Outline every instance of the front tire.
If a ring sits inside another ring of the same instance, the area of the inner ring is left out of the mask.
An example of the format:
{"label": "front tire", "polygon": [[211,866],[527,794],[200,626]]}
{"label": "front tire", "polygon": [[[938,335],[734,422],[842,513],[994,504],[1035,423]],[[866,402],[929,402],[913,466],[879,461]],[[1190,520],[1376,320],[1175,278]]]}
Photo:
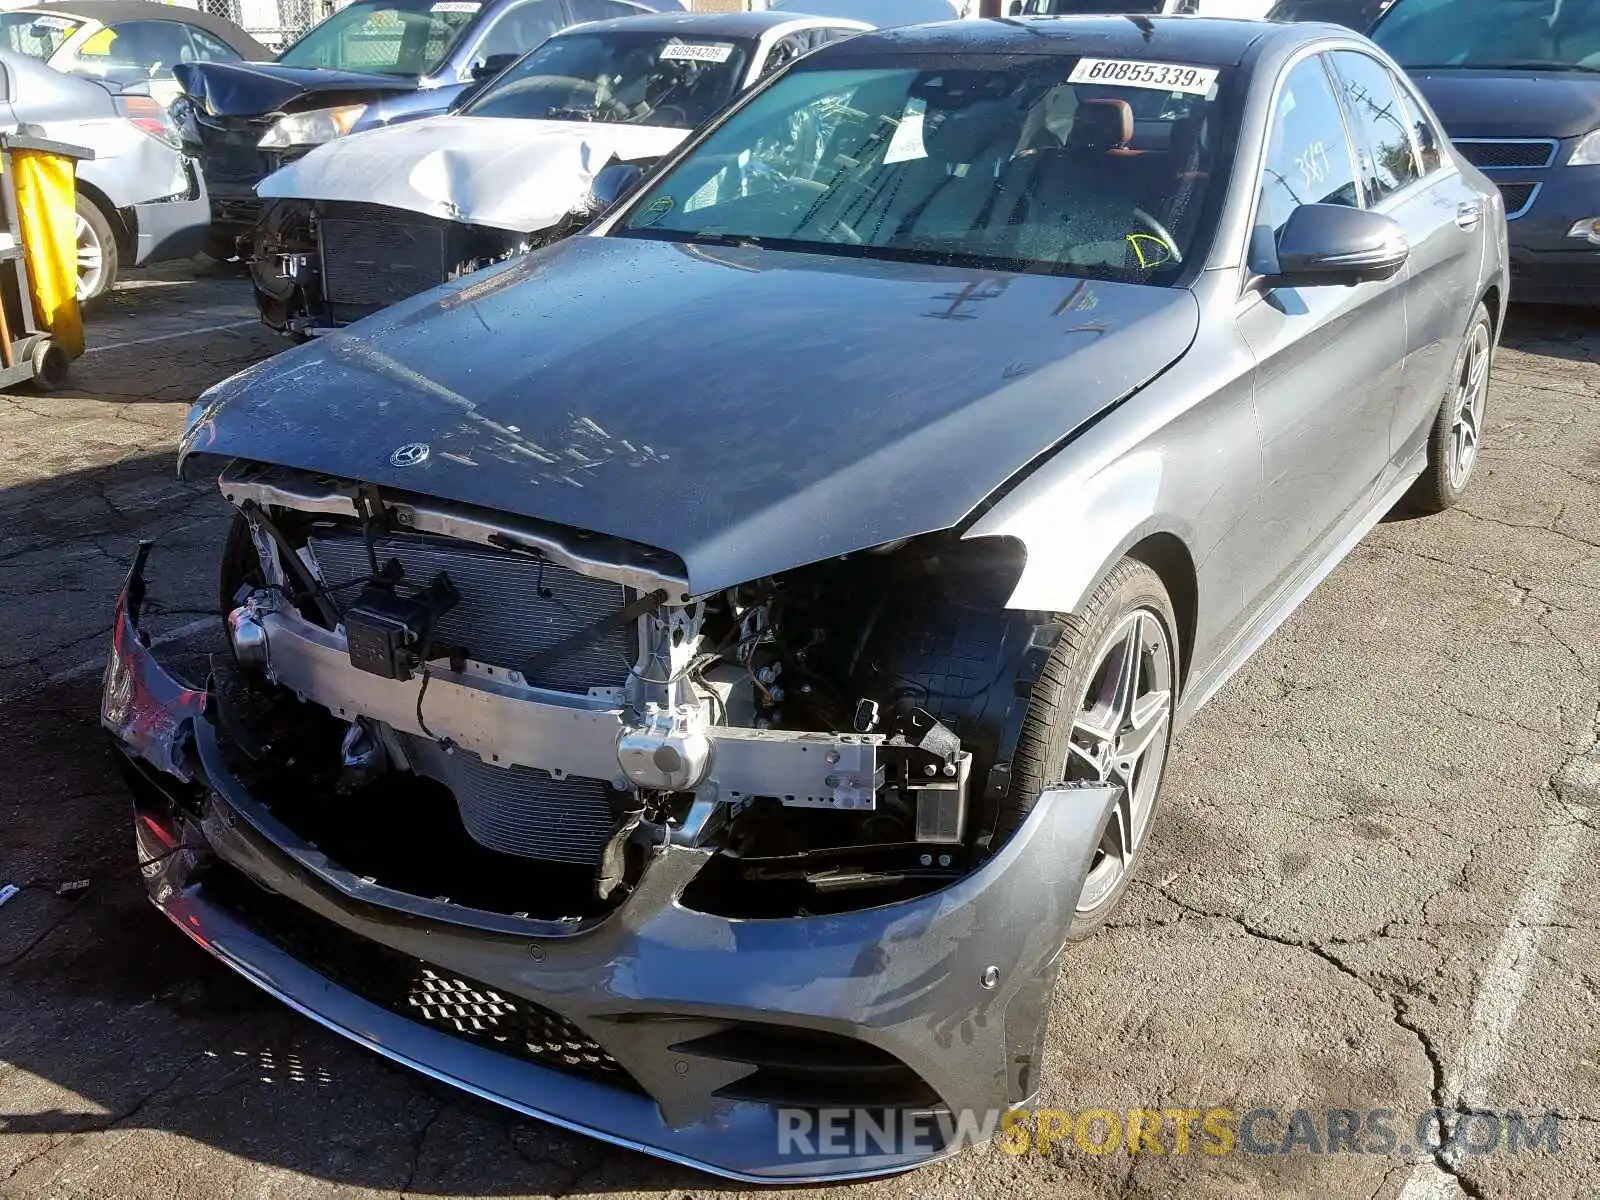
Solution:
{"label": "front tire", "polygon": [[1407,497],[1414,508],[1424,514],[1440,513],[1460,502],[1476,465],[1485,416],[1494,345],[1492,318],[1485,304],[1478,303],[1456,358],[1449,387],[1435,418],[1428,445],[1428,464]]}
{"label": "front tire", "polygon": [[1170,747],[1179,671],[1175,613],[1160,576],[1142,562],[1125,558],[1114,567],[1079,613],[1062,619],[1064,629],[1035,685],[1012,765],[1012,783],[999,822],[997,844],[1023,823],[1043,789],[1060,780],[1109,781],[1123,788],[1085,877],[1068,939],[1084,940],[1104,925],[1119,904],[1143,856],[1156,811]]}

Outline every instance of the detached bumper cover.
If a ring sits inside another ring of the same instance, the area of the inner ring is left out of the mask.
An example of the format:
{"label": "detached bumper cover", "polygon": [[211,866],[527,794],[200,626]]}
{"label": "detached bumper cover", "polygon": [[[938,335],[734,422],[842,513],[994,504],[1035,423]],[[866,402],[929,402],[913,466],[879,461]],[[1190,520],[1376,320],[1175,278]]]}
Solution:
{"label": "detached bumper cover", "polygon": [[135,266],[192,257],[204,247],[211,220],[211,204],[197,163],[186,156],[180,165],[188,185],[186,190],[171,197],[133,206],[133,220],[135,231]]}
{"label": "detached bumper cover", "polygon": [[[792,1111],[717,1093],[751,1072],[750,1065],[696,1054],[692,1043],[735,1025],[798,1028],[852,1038],[892,1055],[929,1085],[947,1111],[989,1113],[1023,1103],[1036,1091],[1045,1014],[1078,891],[1116,791],[1094,785],[1047,791],[1022,829],[978,871],[945,890],[910,901],[840,915],[774,920],[731,920],[688,910],[677,899],[712,852],[687,846],[662,846],[631,896],[605,918],[585,923],[529,920],[420,899],[353,876],[278,823],[231,775],[205,710],[206,694],[179,683],[160,667],[137,633],[142,552],[117,608],[103,720],[136,768],[139,848],[152,901],[188,936],[251,981],[322,1024],[397,1061],[509,1108],[628,1147],[744,1181],[771,1182],[835,1179],[894,1172],[959,1150],[934,1121],[903,1123],[893,1145],[794,1140]],[[593,1040],[638,1087],[620,1088],[540,1066],[397,1014],[320,975],[248,920],[216,880],[245,876],[309,919],[541,1008]]]}

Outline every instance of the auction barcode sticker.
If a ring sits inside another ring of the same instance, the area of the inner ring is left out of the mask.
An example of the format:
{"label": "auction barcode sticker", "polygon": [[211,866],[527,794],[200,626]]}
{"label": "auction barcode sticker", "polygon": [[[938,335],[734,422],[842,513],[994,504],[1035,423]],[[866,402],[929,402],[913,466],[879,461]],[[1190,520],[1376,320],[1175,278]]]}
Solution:
{"label": "auction barcode sticker", "polygon": [[1218,75],[1218,69],[1184,64],[1084,57],[1079,60],[1068,77],[1068,83],[1097,83],[1203,95],[1209,93]]}
{"label": "auction barcode sticker", "polygon": [[670,43],[662,48],[659,56],[661,60],[682,60],[721,63],[727,62],[733,51],[734,45],[725,43],[713,44],[691,43]]}

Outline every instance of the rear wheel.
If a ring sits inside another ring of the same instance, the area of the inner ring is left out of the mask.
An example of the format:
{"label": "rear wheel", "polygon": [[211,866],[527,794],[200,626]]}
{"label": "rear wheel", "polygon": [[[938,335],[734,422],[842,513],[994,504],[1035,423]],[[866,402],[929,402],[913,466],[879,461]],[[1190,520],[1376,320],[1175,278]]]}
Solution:
{"label": "rear wheel", "polygon": [[1477,463],[1486,411],[1493,352],[1493,323],[1486,305],[1479,303],[1458,351],[1450,382],[1435,419],[1428,446],[1428,463],[1408,497],[1414,507],[1425,513],[1438,513],[1460,501]]}
{"label": "rear wheel", "polygon": [[110,291],[116,280],[119,268],[119,253],[115,236],[110,222],[93,201],[80,193],[76,199],[76,261],[77,275],[76,298],[80,304],[88,304]]}

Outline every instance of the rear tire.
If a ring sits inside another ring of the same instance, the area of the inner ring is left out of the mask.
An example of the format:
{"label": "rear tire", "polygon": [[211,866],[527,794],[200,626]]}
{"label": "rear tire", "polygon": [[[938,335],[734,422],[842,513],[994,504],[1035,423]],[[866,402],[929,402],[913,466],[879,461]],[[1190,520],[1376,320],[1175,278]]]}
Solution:
{"label": "rear tire", "polygon": [[112,289],[119,273],[119,249],[113,228],[108,218],[91,199],[79,193],[75,200],[76,214],[77,263],[78,281],[75,297],[80,305],[89,306]]}
{"label": "rear tire", "polygon": [[1179,672],[1175,613],[1161,578],[1147,565],[1125,557],[1108,574],[1079,612],[1061,619],[1063,631],[1033,687],[1019,742],[1013,757],[1011,786],[999,815],[996,845],[1023,823],[1048,785],[1063,780],[1105,780],[1124,787],[1092,860],[1068,936],[1071,941],[1084,940],[1104,925],[1120,902],[1144,854],[1156,812],[1170,746]]}
{"label": "rear tire", "polygon": [[1493,321],[1486,306],[1480,301],[1459,347],[1446,394],[1440,404],[1429,439],[1427,465],[1406,498],[1415,510],[1425,514],[1439,513],[1460,502],[1478,460],[1494,350]]}

